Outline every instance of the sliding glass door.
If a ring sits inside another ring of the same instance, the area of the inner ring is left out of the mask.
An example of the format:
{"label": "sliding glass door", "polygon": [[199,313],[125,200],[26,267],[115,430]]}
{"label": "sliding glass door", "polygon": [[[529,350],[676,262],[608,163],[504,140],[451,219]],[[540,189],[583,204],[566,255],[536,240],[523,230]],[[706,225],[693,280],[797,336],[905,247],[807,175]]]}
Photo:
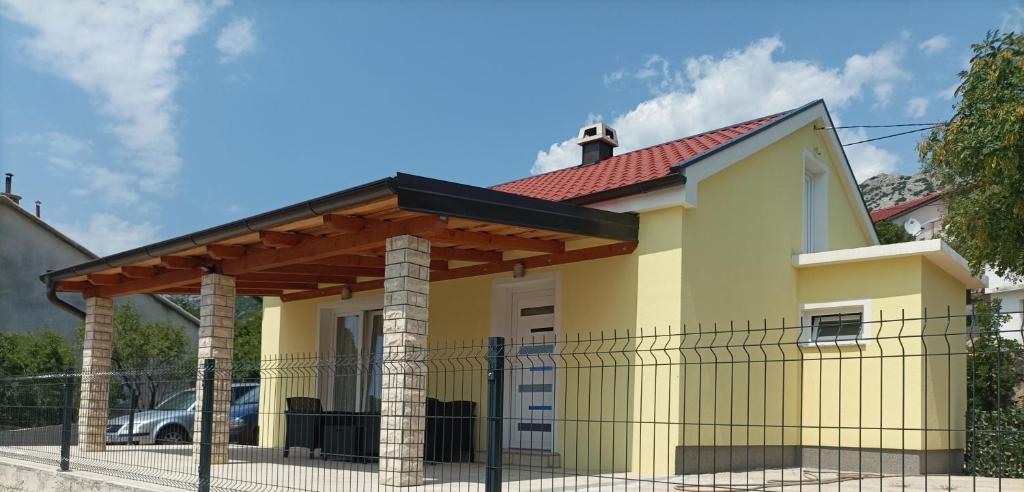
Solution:
{"label": "sliding glass door", "polygon": [[321,332],[321,346],[330,348],[329,352],[325,354],[330,362],[327,380],[321,382],[322,398],[332,411],[363,412],[379,412],[382,380],[381,355],[383,351],[383,314],[381,309],[337,316],[334,325],[325,333]]}

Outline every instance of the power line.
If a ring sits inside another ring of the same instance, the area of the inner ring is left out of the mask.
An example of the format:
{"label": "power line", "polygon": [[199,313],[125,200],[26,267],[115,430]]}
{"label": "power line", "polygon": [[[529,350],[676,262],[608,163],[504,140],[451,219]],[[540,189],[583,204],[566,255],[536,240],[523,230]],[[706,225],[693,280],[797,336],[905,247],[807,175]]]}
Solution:
{"label": "power line", "polygon": [[844,147],[859,144],[880,140],[913,133],[930,130],[945,125],[943,124],[936,124],[932,126],[925,128],[921,128],[907,131],[883,136],[849,143],[842,144]]}
{"label": "power line", "polygon": [[815,128],[819,130],[838,129],[868,128],[890,128],[901,127],[924,126],[930,126],[932,127],[945,125],[945,122],[934,122],[930,123],[921,123],[899,124],[864,125],[851,125],[845,126],[821,127]]}

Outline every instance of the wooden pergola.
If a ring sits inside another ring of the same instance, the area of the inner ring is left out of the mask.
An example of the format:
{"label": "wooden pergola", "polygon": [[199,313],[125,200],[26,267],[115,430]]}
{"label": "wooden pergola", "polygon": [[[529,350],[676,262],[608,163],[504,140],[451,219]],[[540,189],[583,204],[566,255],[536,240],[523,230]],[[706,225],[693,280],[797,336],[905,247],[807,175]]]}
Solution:
{"label": "wooden pergola", "polygon": [[[406,234],[431,240],[431,282],[511,271],[517,263],[533,268],[632,253],[636,245],[638,225],[636,216],[523,197],[480,188],[402,174],[390,178],[250,218],[46,274],[42,277],[58,292],[80,292],[86,297],[110,298],[143,293],[172,294],[199,294],[202,275],[213,272],[234,277],[238,295],[279,296],[284,302],[336,295],[347,289],[353,292],[382,289],[385,266],[385,239]],[[600,240],[598,245],[568,251],[566,243],[587,238]],[[517,259],[507,259],[513,251]]]}
{"label": "wooden pergola", "polygon": [[[105,450],[113,328],[113,298],[140,293],[201,294],[198,358],[221,370],[214,374],[208,402],[202,376],[197,381],[197,408],[213,405],[208,417],[196,411],[194,429],[203,429],[202,419],[210,417],[210,459],[214,464],[228,462],[228,418],[232,362],[236,295],[277,296],[286,302],[383,288],[385,295],[384,358],[382,393],[390,398],[383,419],[396,425],[381,431],[380,482],[390,485],[423,484],[422,408],[425,403],[426,369],[418,355],[428,339],[429,282],[511,271],[518,264],[533,268],[628,254],[636,248],[639,228],[637,216],[530,198],[476,187],[402,174],[231,223],[99,259],[43,275],[51,301],[67,309],[75,309],[55,294],[59,292],[80,292],[86,299],[83,370],[92,376],[82,378],[79,423],[80,449],[93,452]],[[571,242],[585,239],[586,246],[570,247]]]}

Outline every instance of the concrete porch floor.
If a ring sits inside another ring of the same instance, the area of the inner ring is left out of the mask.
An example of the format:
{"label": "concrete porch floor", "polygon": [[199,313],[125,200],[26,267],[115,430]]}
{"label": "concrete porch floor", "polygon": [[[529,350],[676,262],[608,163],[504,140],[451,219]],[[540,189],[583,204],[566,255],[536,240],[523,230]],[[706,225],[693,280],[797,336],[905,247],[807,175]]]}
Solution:
{"label": "concrete porch floor", "polygon": [[[815,490],[869,491],[886,490],[1024,491],[1024,479],[999,479],[984,477],[954,476],[861,477],[793,468],[763,472],[742,472],[662,477],[627,474],[575,475],[570,469],[537,470],[506,468],[503,477],[503,491],[556,490],[561,491],[594,489],[624,491],[678,492]],[[412,492],[441,490],[483,492],[485,469],[480,463],[427,464],[425,485],[416,487],[397,488],[378,485],[376,463],[362,464],[309,458],[304,450],[295,449],[290,458],[283,458],[281,450],[232,445],[229,463],[212,467],[212,487],[216,490],[276,490],[339,491],[392,489]],[[197,463],[191,456],[191,445],[173,446],[111,446],[105,453],[87,453],[72,449],[72,475],[91,480],[108,481],[119,490],[195,490]],[[15,465],[23,471],[26,465],[41,473],[58,475],[56,469],[59,448],[55,446],[0,447],[0,465]],[[10,486],[0,481],[0,489],[20,490]],[[10,466],[1,466],[3,470],[14,469]]]}

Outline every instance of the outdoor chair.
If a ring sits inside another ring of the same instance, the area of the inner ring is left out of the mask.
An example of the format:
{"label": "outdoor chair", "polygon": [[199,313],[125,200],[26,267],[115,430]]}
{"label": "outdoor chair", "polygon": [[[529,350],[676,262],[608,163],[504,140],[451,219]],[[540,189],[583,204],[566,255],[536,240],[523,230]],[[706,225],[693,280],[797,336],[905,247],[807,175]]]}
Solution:
{"label": "outdoor chair", "polygon": [[320,399],[307,397],[291,397],[286,399],[287,409],[285,413],[286,419],[286,434],[284,456],[288,458],[290,447],[301,447],[309,449],[309,457],[312,458],[315,450],[321,448],[322,433],[321,429],[323,413],[322,405]]}

